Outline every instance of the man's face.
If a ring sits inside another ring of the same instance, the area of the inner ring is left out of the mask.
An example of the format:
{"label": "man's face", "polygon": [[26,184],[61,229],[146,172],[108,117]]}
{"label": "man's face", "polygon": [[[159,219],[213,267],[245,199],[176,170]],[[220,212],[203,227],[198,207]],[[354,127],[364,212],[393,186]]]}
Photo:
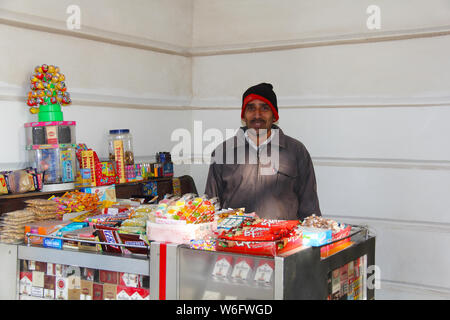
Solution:
{"label": "man's face", "polygon": [[244,120],[247,127],[256,130],[256,132],[259,132],[259,129],[265,129],[269,132],[274,120],[273,112],[268,104],[260,100],[256,99],[249,102],[245,109],[244,116]]}

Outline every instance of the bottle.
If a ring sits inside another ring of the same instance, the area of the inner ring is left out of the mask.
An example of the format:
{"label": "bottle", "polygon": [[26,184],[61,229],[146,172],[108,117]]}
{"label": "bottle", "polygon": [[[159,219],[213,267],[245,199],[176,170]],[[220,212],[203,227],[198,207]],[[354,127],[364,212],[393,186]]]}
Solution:
{"label": "bottle", "polygon": [[123,156],[125,165],[134,165],[134,158],[133,147],[132,136],[129,129],[115,129],[109,131],[108,141],[109,143],[109,160],[115,161],[114,141],[122,141],[123,145]]}

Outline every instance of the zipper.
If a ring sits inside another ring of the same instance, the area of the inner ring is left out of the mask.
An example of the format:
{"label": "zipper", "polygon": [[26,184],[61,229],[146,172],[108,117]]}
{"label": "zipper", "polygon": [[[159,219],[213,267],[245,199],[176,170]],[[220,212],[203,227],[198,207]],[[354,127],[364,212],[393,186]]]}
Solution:
{"label": "zipper", "polygon": [[[256,177],[255,192],[255,198],[254,202],[255,204],[258,203],[257,200],[258,191],[258,187],[260,179],[260,155],[259,153],[260,147],[261,146],[257,145],[257,173]],[[258,209],[260,208],[256,208],[256,206],[255,205],[255,209]]]}

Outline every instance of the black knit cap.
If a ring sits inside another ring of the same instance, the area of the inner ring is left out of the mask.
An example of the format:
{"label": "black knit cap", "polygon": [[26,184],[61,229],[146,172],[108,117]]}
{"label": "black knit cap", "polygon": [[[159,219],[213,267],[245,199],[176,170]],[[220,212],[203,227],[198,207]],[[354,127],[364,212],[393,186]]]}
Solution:
{"label": "black knit cap", "polygon": [[276,94],[273,90],[272,84],[268,83],[261,83],[251,87],[246,90],[243,95],[242,100],[242,107],[241,118],[244,118],[245,109],[247,104],[251,101],[257,99],[261,100],[267,103],[271,108],[276,122],[279,118]]}

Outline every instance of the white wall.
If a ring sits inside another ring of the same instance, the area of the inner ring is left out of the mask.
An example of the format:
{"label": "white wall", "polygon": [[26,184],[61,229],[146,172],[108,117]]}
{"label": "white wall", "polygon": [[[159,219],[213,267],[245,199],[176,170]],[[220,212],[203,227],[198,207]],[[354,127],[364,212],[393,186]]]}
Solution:
{"label": "white wall", "polygon": [[[318,181],[319,197],[323,214],[343,222],[367,224],[377,233],[376,263],[381,269],[381,290],[377,290],[377,298],[386,299],[448,299],[450,295],[450,261],[446,255],[450,226],[448,215],[450,183],[450,152],[448,147],[450,106],[450,63],[448,59],[450,52],[450,3],[446,1],[338,1],[288,1],[254,0],[242,1],[194,0],[193,39],[193,105],[200,110],[193,110],[193,120],[203,120],[205,127],[238,128],[242,93],[250,86],[263,81],[272,83],[279,100],[280,127],[288,134],[304,142],[312,155]],[[381,29],[372,31],[366,28],[367,8],[371,3],[381,7]],[[205,187],[208,165],[195,165],[190,169],[200,191]]]}
{"label": "white wall", "polygon": [[[450,223],[448,216],[450,182],[450,152],[448,147],[450,94],[448,88],[450,77],[450,3],[445,0],[423,1],[417,0],[339,1],[265,0],[160,0],[123,2],[115,0],[89,1],[18,1],[7,0],[0,4],[0,57],[4,63],[0,64],[0,98],[1,134],[0,170],[21,167],[25,161],[23,123],[34,120],[25,103],[29,76],[35,65],[44,63],[60,65],[74,103],[64,109],[65,119],[78,121],[77,139],[97,149],[101,156],[106,156],[106,132],[113,127],[130,127],[135,138],[135,154],[142,159],[153,157],[155,151],[170,150],[175,143],[169,140],[174,129],[185,128],[193,132],[193,122],[201,120],[204,128],[232,129],[240,126],[241,95],[246,88],[261,81],[272,82],[278,96],[280,112],[280,125],[285,133],[303,141],[312,155],[316,171],[322,213],[343,222],[368,224],[377,234],[376,262],[381,268],[382,289],[377,292],[377,298],[450,298],[450,261],[446,255]],[[204,190],[208,165],[192,165],[176,166],[176,175],[192,174],[200,193]],[[82,16],[82,30],[71,31],[66,28],[66,7],[71,4],[79,4]],[[366,7],[373,4],[380,5],[382,29],[368,31]]]}
{"label": "white wall", "polygon": [[[29,1],[3,1],[0,10],[0,58],[4,63],[0,64],[0,113],[3,124],[0,128],[0,135],[6,138],[1,140],[0,169],[14,169],[23,167],[27,161],[23,124],[32,121],[37,121],[37,117],[29,113],[25,98],[29,90],[29,78],[36,66],[44,63],[58,65],[66,78],[66,84],[73,101],[72,105],[63,108],[65,120],[77,120],[77,142],[84,142],[98,152],[100,157],[107,157],[107,134],[110,128],[130,128],[134,138],[134,149],[138,160],[153,159],[157,151],[170,151],[173,144],[170,140],[170,135],[173,130],[180,127],[190,128],[190,110],[183,110],[189,104],[191,95],[191,59],[183,55],[180,49],[191,44],[191,1],[134,1],[126,4],[122,1],[43,1],[38,5]],[[66,28],[66,8],[73,4],[79,5],[81,12],[81,29],[72,31]],[[181,175],[189,172],[188,166],[177,166],[176,174]]]}

